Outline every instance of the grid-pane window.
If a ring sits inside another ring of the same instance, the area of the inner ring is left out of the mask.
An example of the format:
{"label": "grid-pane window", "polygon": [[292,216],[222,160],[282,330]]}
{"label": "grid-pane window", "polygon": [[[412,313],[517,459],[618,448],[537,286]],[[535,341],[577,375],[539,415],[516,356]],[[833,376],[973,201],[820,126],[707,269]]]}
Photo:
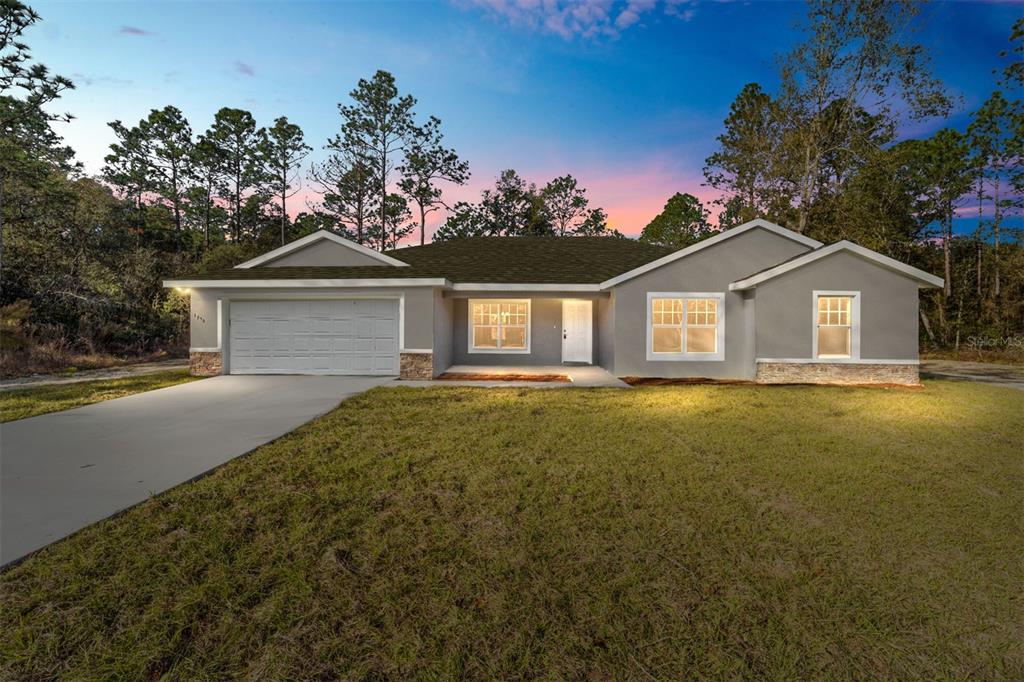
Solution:
{"label": "grid-pane window", "polygon": [[511,350],[526,350],[528,346],[529,306],[528,301],[474,301],[470,303],[471,309],[471,340],[473,350]]}
{"label": "grid-pane window", "polygon": [[852,320],[852,296],[819,296],[817,304],[817,330],[818,358],[847,358],[851,356]]}
{"label": "grid-pane window", "polygon": [[651,303],[652,307],[652,347],[654,353],[678,353],[682,351],[683,299],[671,298],[654,298]]}
{"label": "grid-pane window", "polygon": [[715,354],[718,350],[719,299],[700,297],[691,298],[684,295],[678,297],[651,297],[651,351],[656,354],[660,353],[689,354]]}
{"label": "grid-pane window", "polygon": [[686,353],[715,353],[717,338],[717,298],[686,299]]}

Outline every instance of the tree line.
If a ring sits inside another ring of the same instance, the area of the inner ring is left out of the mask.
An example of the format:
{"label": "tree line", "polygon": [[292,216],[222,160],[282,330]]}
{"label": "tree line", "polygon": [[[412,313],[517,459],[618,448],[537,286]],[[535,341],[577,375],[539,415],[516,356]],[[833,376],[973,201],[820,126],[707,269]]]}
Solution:
{"label": "tree line", "polygon": [[422,123],[416,122],[414,97],[399,94],[392,74],[379,70],[370,80],[362,79],[350,94],[350,103],[339,104],[340,131],[324,144],[326,159],[309,167],[306,177],[321,198],[291,221],[287,204],[302,184],[305,159],[311,151],[301,128],[282,115],[270,127],[259,127],[251,112],[229,107],[219,109],[207,131],[195,135],[183,113],[173,105],[154,111],[131,128],[120,121],[109,123],[117,140],[112,146],[101,177],[137,208],[137,224],[145,227],[147,210],[168,211],[176,242],[201,234],[204,249],[209,249],[212,242],[269,242],[268,231],[283,244],[300,233],[327,228],[382,251],[394,247],[418,227],[421,241],[425,238],[426,217],[443,204],[440,183],[464,184],[469,178],[468,164],[444,144],[440,120],[432,116]]}
{"label": "tree line", "polygon": [[[283,115],[263,127],[248,110],[222,107],[207,127],[197,132],[181,110],[168,104],[135,123],[109,122],[114,139],[99,176],[88,175],[51,124],[73,120],[73,115],[49,113],[73,83],[34,60],[23,33],[41,19],[33,9],[16,0],[0,4],[0,264],[4,371],[10,373],[11,352],[32,351],[43,364],[59,364],[70,355],[143,352],[186,342],[188,301],[161,287],[166,276],[223,268],[322,228],[378,250],[389,250],[416,233],[421,244],[427,240],[427,220],[442,209],[449,215],[435,239],[480,235],[557,234],[618,234],[607,228],[604,210],[590,207],[585,191],[572,176],[558,177],[540,189],[506,170],[476,203],[445,201],[444,189],[469,182],[469,165],[445,141],[441,122],[436,116],[418,117],[415,97],[399,91],[392,74],[382,71],[360,81],[339,106],[339,131],[324,142],[322,160],[307,164],[312,149],[300,127]],[[293,204],[301,187],[309,188],[316,198],[296,208]]]}
{"label": "tree line", "polygon": [[328,229],[360,243],[384,250],[396,248],[401,241],[417,231],[420,244],[425,243],[428,215],[448,208],[448,217],[432,238],[443,239],[474,236],[553,235],[611,235],[604,210],[590,207],[586,192],[571,175],[559,176],[540,188],[522,179],[514,170],[502,171],[493,188],[483,190],[479,204],[461,201],[450,207],[443,197],[443,185],[464,185],[470,178],[468,163],[444,143],[440,119],[432,115],[421,124],[416,123],[413,96],[399,93],[392,74],[379,70],[371,80],[361,80],[350,94],[351,103],[338,105],[342,121],[339,132],[324,143],[325,160],[311,164],[305,176],[320,198],[290,221],[287,200],[295,195],[302,180],[303,162],[311,150],[300,127],[282,115],[269,127],[259,127],[250,111],[226,107],[218,110],[208,130],[196,136],[184,114],[173,105],[153,110],[133,127],[116,120],[109,124],[116,138],[101,177],[137,209],[136,224],[147,228],[146,211],[157,210],[157,221],[150,221],[150,228],[173,229],[176,243],[200,233],[204,250],[214,242],[269,242],[270,225],[275,225],[281,243],[314,229]]}
{"label": "tree line", "polygon": [[[719,193],[717,225],[723,230],[760,216],[827,243],[845,238],[945,277],[944,290],[922,295],[921,325],[930,345],[958,347],[968,336],[1024,343],[1024,256],[1020,229],[1009,222],[1024,210],[1024,106],[1019,96],[1024,80],[1024,18],[1009,29],[1010,48],[999,53],[1007,61],[998,78],[998,88],[973,112],[964,132],[946,127],[923,139],[902,139],[899,131],[919,122],[948,116],[957,101],[930,72],[925,49],[912,41],[921,7],[916,3],[865,3],[842,0],[812,1],[805,28],[807,39],[779,59],[779,88],[769,93],[758,82],[745,85],[732,103],[715,151],[705,160],[704,182]],[[709,212],[692,194],[672,197],[663,214],[645,228],[640,238],[681,247],[710,235]],[[974,228],[968,235],[954,231],[954,219],[974,217]]]}
{"label": "tree line", "polygon": [[[73,118],[55,109],[72,82],[35,61],[23,33],[41,18],[18,0],[0,3],[0,264],[3,350],[52,347],[55,354],[68,351],[136,352],[183,344],[188,318],[187,300],[161,288],[167,275],[223,268],[319,229],[327,229],[376,249],[387,250],[412,237],[427,241],[427,222],[444,215],[434,240],[486,235],[621,235],[573,177],[565,174],[539,186],[506,169],[476,202],[446,200],[449,189],[469,182],[469,165],[446,143],[439,118],[418,115],[416,98],[399,90],[392,75],[383,71],[359,81],[339,107],[338,131],[322,144],[321,161],[306,163],[313,149],[299,126],[283,115],[264,127],[246,110],[223,107],[199,133],[175,106],[156,109],[136,124],[109,123],[115,139],[99,177],[88,176],[52,125]],[[705,183],[723,196],[714,204],[721,229],[761,216],[826,242],[846,238],[946,277],[946,290],[923,295],[922,327],[929,343],[949,347],[972,335],[1006,338],[1024,333],[1024,255],[1015,221],[1022,214],[1022,104],[1024,23],[1013,25],[998,90],[974,111],[965,132],[946,128],[924,139],[904,139],[899,132],[914,122],[946,116],[957,102],[929,71],[925,50],[911,41],[919,7],[908,3],[864,3],[851,0],[816,0],[809,5],[806,40],[780,59],[779,87],[771,93],[755,82],[744,87],[732,104],[715,152],[705,161]],[[692,194],[677,193],[641,233],[642,240],[680,248],[715,233],[708,211]],[[969,235],[954,231],[954,220],[974,216],[976,227]],[[315,198],[300,207],[292,206],[301,187],[312,189]]]}

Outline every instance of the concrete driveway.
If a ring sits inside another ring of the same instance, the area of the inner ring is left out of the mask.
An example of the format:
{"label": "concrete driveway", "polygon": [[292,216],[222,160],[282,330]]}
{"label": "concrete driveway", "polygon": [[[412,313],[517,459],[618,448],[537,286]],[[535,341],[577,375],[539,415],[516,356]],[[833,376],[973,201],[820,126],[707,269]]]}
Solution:
{"label": "concrete driveway", "polygon": [[933,359],[921,360],[920,371],[921,376],[925,378],[941,378],[988,383],[1001,386],[1024,390],[1024,367],[1016,365]]}
{"label": "concrete driveway", "polygon": [[93,523],[191,479],[288,432],[337,406],[342,400],[392,380],[384,377],[252,376],[222,376],[0,425],[0,565],[9,563]]}

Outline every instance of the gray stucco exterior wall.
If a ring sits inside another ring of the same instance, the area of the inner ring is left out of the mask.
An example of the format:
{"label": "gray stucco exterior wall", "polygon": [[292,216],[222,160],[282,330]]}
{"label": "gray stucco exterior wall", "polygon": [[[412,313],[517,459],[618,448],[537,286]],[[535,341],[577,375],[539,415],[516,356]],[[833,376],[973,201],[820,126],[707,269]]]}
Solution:
{"label": "gray stucco exterior wall", "polygon": [[[591,363],[600,355],[600,345],[597,310],[599,297],[575,294],[571,292],[560,294],[553,293],[540,296],[530,293],[503,292],[497,295],[492,291],[485,294],[451,298],[453,306],[452,349],[452,364],[513,366],[560,365],[562,346],[562,300],[566,298],[594,300],[592,335],[593,342]],[[530,299],[531,303],[530,353],[472,353],[468,351],[469,337],[468,302],[470,298]]]}
{"label": "gray stucco exterior wall", "polygon": [[453,300],[445,297],[439,289],[434,291],[434,314],[433,327],[434,331],[433,352],[433,371],[435,376],[444,372],[452,363]]}
{"label": "gray stucco exterior wall", "polygon": [[377,266],[386,265],[382,261],[337,243],[326,240],[322,240],[263,264],[262,267],[297,266],[313,267],[318,266]]}
{"label": "gray stucco exterior wall", "polygon": [[191,291],[190,302],[190,345],[191,349],[204,348],[213,349],[218,347],[217,300],[223,295],[208,289],[196,289]]}
{"label": "gray stucco exterior wall", "polygon": [[[610,369],[618,376],[735,378],[751,379],[755,371],[752,345],[748,333],[749,309],[745,311],[743,292],[729,292],[728,287],[731,282],[808,251],[809,247],[758,227],[696,252],[618,285],[614,291],[614,361]],[[647,361],[647,292],[724,292],[724,359],[717,361]]]}
{"label": "gray stucco exterior wall", "polygon": [[849,253],[840,252],[762,283],[756,288],[756,357],[761,358],[784,359],[812,359],[814,327],[813,291],[860,291],[860,356],[861,360],[876,359],[918,360],[918,285],[916,281]]}

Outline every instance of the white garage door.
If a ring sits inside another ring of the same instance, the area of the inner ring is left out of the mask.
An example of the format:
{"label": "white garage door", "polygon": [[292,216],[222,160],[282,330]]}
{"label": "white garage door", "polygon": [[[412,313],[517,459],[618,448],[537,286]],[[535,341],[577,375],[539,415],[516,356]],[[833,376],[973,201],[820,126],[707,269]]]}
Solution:
{"label": "white garage door", "polygon": [[342,300],[237,301],[230,302],[229,371],[233,374],[391,375],[398,373],[398,300],[346,299]]}

